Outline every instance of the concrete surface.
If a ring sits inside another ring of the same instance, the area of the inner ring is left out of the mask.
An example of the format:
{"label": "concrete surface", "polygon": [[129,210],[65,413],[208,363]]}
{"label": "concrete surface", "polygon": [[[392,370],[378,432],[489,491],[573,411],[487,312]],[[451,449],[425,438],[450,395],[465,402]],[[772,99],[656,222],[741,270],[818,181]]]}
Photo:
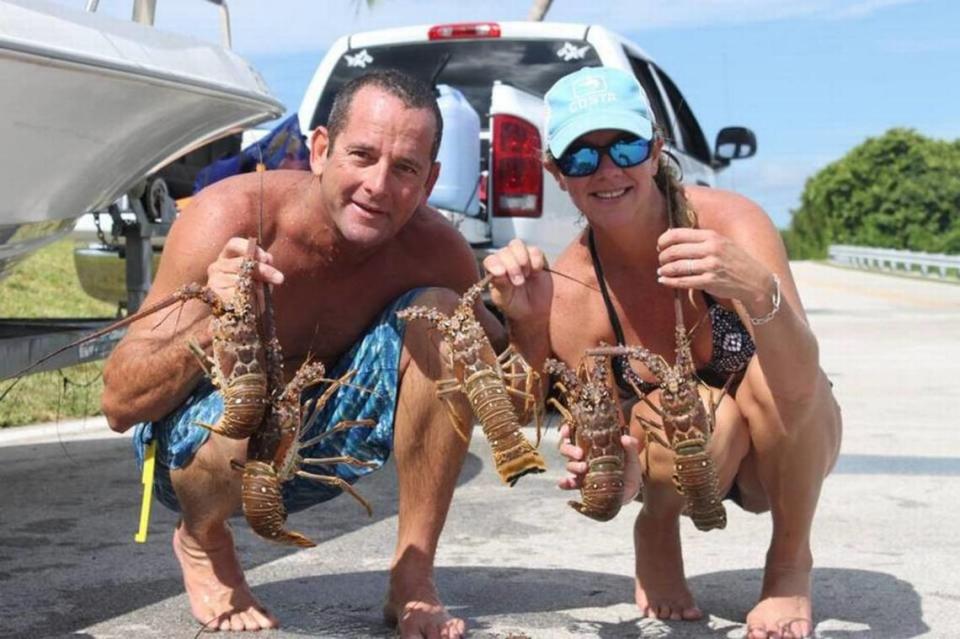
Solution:
{"label": "concrete surface", "polygon": [[[814,533],[815,576],[814,599],[817,636],[843,638],[958,637],[960,526],[960,431],[957,419],[960,371],[960,286],[890,277],[798,262],[794,269],[811,322],[820,339],[821,358],[845,413],[845,437],[839,465],[824,487]],[[437,582],[452,611],[467,618],[474,637],[649,637],[678,638],[743,636],[742,620],[758,595],[764,554],[770,531],[769,518],[730,508],[727,530],[702,534],[684,521],[685,559],[692,590],[709,617],[699,623],[640,620],[632,600],[632,505],[613,521],[600,525],[574,513],[554,486],[562,468],[553,431],[542,448],[551,466],[548,474],[524,478],[513,490],[500,485],[490,465],[486,442],[475,436],[437,557]],[[156,505],[147,544],[133,543],[141,492],[127,437],[111,435],[97,419],[85,422],[22,428],[0,433],[0,637],[193,637],[199,628],[189,614],[169,545],[175,515]],[[369,520],[353,500],[339,499],[291,517],[291,525],[320,542],[319,547],[297,553],[259,541],[238,521],[235,528],[250,583],[284,623],[284,629],[261,634],[271,637],[386,637],[379,613],[395,536],[396,497],[391,466],[358,485],[374,504],[375,516]]]}

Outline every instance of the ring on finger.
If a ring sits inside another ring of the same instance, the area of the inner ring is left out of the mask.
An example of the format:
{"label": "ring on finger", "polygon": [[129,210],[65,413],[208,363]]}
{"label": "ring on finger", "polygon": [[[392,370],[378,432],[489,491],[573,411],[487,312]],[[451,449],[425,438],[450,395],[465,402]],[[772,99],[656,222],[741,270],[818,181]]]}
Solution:
{"label": "ring on finger", "polygon": [[694,274],[694,270],[693,263],[691,259],[687,259],[686,262],[686,273],[688,276],[692,276]]}

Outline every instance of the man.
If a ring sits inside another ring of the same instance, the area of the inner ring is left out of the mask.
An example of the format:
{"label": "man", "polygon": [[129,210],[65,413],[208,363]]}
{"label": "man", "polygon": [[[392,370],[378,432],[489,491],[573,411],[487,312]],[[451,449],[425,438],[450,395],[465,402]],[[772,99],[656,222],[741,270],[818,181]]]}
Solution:
{"label": "man", "polygon": [[[249,236],[257,237],[262,199],[262,242],[254,277],[273,286],[272,300],[288,376],[309,356],[324,362],[330,377],[346,370],[359,370],[355,384],[376,384],[375,392],[352,391],[354,401],[375,403],[343,418],[375,418],[377,427],[349,431],[352,443],[364,431],[357,456],[381,465],[391,449],[395,452],[399,485],[399,532],[384,612],[387,622],[397,622],[402,636],[462,636],[465,623],[448,615],[432,583],[433,558],[466,449],[435,394],[434,380],[452,376],[439,354],[439,341],[422,321],[405,327],[395,317],[396,310],[413,303],[452,310],[460,293],[479,278],[472,252],[457,231],[425,203],[441,169],[435,160],[443,125],[431,88],[398,72],[378,72],[358,78],[340,90],[327,126],[316,129],[311,140],[310,172],[274,171],[261,175],[249,174],[222,181],[201,193],[173,227],[147,304],[160,300],[186,282],[203,282],[229,301]],[[156,328],[156,318],[136,322],[106,364],[103,406],[112,428],[120,433],[141,421],[135,440],[142,449],[151,438],[158,442],[158,497],[183,514],[172,541],[195,617],[207,626],[227,630],[255,630],[278,626],[276,618],[264,609],[247,587],[226,520],[240,508],[240,474],[230,467],[230,459],[245,459],[247,440],[232,440],[196,427],[195,421],[213,423],[221,409],[186,345],[189,340],[208,350],[212,342],[209,308],[192,301]],[[332,497],[328,487],[299,481],[283,497],[294,509]],[[502,328],[480,308],[487,329],[502,340]],[[465,401],[455,406],[462,419],[470,419]],[[337,470],[355,478],[357,469]]]}

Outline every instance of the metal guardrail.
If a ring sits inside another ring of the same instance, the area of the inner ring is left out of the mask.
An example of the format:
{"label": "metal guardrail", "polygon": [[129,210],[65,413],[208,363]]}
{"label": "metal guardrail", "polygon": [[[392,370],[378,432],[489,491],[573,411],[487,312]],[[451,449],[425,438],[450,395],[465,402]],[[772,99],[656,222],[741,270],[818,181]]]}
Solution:
{"label": "metal guardrail", "polygon": [[960,277],[960,255],[952,255],[846,245],[830,245],[828,249],[828,257],[830,261],[841,265],[864,269],[869,269],[895,272],[899,271],[912,274],[919,274],[927,277],[936,272],[939,278],[946,278],[952,273],[953,277]]}

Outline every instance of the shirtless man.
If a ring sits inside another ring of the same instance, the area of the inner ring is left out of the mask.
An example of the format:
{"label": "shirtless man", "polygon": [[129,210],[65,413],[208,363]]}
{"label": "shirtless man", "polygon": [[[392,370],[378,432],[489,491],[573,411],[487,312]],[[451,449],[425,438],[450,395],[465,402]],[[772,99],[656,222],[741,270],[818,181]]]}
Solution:
{"label": "shirtless man", "polygon": [[[384,612],[387,623],[397,623],[402,637],[461,637],[465,622],[448,615],[433,584],[433,559],[466,449],[435,394],[434,380],[451,375],[439,356],[438,341],[422,321],[404,328],[394,313],[412,302],[451,312],[460,293],[479,278],[472,252],[459,233],[425,203],[440,171],[436,158],[443,124],[431,89],[400,72],[379,72],[356,79],[340,90],[327,128],[319,127],[311,137],[311,171],[274,171],[263,174],[263,237],[254,278],[271,284],[278,333],[290,375],[308,355],[325,362],[329,378],[359,367],[357,385],[373,386],[373,393],[352,392],[361,414],[344,414],[317,422],[370,417],[380,420],[376,427],[351,429],[349,442],[362,430],[360,450],[343,451],[380,463],[395,451],[399,485],[399,529]],[[112,428],[121,433],[140,421],[135,437],[141,452],[150,439],[158,440],[157,496],[183,515],[172,540],[194,616],[210,628],[247,631],[276,627],[278,620],[261,606],[246,583],[226,520],[240,509],[240,475],[229,467],[229,459],[245,459],[247,442],[228,439],[195,426],[194,422],[215,422],[221,405],[185,344],[190,340],[209,350],[212,341],[208,307],[192,301],[155,329],[156,316],[134,324],[106,364],[103,407]],[[202,192],[172,227],[157,276],[146,303],[156,302],[184,283],[205,281],[225,300],[231,297],[248,236],[257,237],[261,194],[260,175],[248,174],[220,182]],[[284,502],[292,510],[333,497],[329,488],[297,479],[284,485]],[[502,342],[502,330],[490,314],[478,309],[489,331]],[[364,470],[337,468],[338,474],[353,479]],[[463,419],[470,417],[465,403],[456,406]],[[343,405],[336,395],[328,406]]]}

